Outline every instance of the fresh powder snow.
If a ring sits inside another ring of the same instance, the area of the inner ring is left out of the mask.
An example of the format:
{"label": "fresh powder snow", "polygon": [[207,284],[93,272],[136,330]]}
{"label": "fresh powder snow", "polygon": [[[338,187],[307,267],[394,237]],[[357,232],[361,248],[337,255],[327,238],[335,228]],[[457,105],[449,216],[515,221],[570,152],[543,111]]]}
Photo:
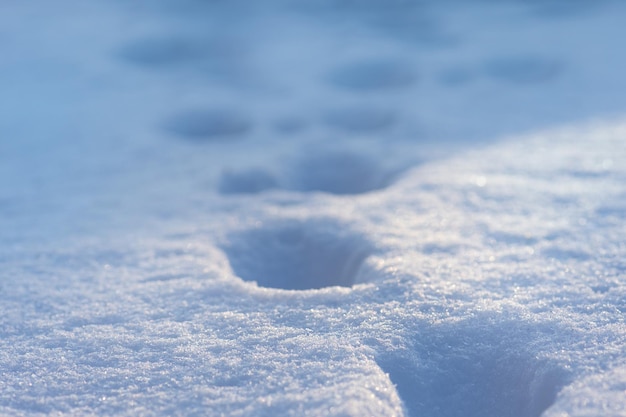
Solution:
{"label": "fresh powder snow", "polygon": [[618,1],[570,1],[266,0],[54,1],[0,3],[0,415],[231,416],[581,417],[626,415],[626,107],[625,4]]}

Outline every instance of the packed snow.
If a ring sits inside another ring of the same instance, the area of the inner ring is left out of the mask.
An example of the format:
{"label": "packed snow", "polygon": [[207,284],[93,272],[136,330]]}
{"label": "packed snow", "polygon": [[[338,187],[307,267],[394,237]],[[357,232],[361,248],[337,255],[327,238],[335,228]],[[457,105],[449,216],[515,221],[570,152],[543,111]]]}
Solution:
{"label": "packed snow", "polygon": [[626,57],[620,53],[626,34],[626,6],[618,1],[543,1],[271,0],[264,2],[206,0],[110,1],[37,1],[0,3],[0,284],[0,415],[88,415],[561,417],[626,416],[626,95]]}

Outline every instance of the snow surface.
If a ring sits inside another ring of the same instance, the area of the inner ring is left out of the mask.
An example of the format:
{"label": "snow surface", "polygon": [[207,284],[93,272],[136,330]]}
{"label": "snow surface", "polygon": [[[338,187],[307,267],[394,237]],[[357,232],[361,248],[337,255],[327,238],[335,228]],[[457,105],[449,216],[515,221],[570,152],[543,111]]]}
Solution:
{"label": "snow surface", "polygon": [[626,163],[626,110],[625,5],[616,1],[405,1],[277,0],[265,2],[179,0],[181,1],[37,1],[0,3],[0,272],[0,415],[417,416],[512,417],[626,416]]}

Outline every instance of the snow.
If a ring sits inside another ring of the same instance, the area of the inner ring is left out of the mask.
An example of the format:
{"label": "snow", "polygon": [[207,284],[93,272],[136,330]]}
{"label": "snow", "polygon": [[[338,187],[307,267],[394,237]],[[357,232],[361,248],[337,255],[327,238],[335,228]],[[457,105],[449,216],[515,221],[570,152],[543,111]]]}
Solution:
{"label": "snow", "polygon": [[77,1],[1,3],[0,137],[0,415],[419,416],[511,417],[625,416],[626,204],[625,59],[620,55],[626,6],[614,1],[415,2],[274,0],[257,6],[238,1],[83,2]]}

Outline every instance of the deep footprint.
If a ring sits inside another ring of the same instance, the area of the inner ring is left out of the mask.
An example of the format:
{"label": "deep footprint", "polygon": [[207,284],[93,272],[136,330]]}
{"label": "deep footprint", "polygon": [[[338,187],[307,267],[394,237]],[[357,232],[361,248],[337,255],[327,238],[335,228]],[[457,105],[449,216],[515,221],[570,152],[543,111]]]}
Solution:
{"label": "deep footprint", "polygon": [[252,123],[248,118],[238,112],[224,109],[217,110],[190,110],[178,113],[169,118],[162,126],[166,131],[189,140],[197,142],[207,142],[220,141],[228,139],[235,139],[243,136],[251,129]]}
{"label": "deep footprint", "polygon": [[383,189],[392,184],[395,180],[407,167],[399,167],[389,168],[366,155],[349,151],[332,151],[322,152],[316,151],[293,159],[278,176],[268,169],[260,168],[253,168],[237,170],[226,169],[222,171],[218,181],[218,192],[222,194],[253,194],[274,189],[283,189],[306,192],[322,192],[339,195],[355,195]]}
{"label": "deep footprint", "polygon": [[364,155],[347,151],[330,151],[313,153],[295,160],[290,177],[291,188],[301,191],[320,191],[338,195],[359,194],[381,189],[389,186],[401,171],[400,168],[396,171],[385,169],[374,159]]}
{"label": "deep footprint", "polygon": [[222,248],[227,255],[235,274],[246,281],[255,281],[259,286],[292,290],[316,289],[334,286],[350,287],[354,284],[361,264],[372,251],[372,245],[360,234],[347,230],[335,221],[327,219],[304,221],[289,220],[266,225],[232,235]]}
{"label": "deep footprint", "polygon": [[348,90],[359,92],[381,91],[388,90],[396,90],[408,87],[415,82],[415,75],[409,66],[400,62],[377,60],[357,62],[338,69],[331,73],[329,80],[334,86]]}
{"label": "deep footprint", "polygon": [[118,53],[118,57],[123,60],[139,67],[155,70],[166,70],[189,69],[215,75],[222,75],[227,76],[240,66],[240,46],[229,40],[183,38],[175,36],[156,38],[149,38],[138,40],[123,47]]}
{"label": "deep footprint", "polygon": [[529,0],[524,1],[536,15],[548,18],[553,18],[557,17],[566,18],[570,17],[574,15],[589,14],[610,3],[605,0],[597,0],[592,2],[583,0]]}
{"label": "deep footprint", "polygon": [[159,38],[139,40],[127,45],[120,50],[119,55],[121,58],[136,65],[151,68],[165,68],[183,65],[193,65],[206,59],[209,54],[209,50],[199,42],[193,42],[187,39],[169,37],[158,39]]}
{"label": "deep footprint", "polygon": [[568,380],[567,373],[557,365],[537,358],[533,352],[525,351],[524,347],[536,341],[539,336],[515,323],[505,322],[498,325],[461,322],[450,326],[422,331],[411,346],[380,356],[377,362],[390,377],[404,403],[407,417],[429,416],[448,417],[538,417],[553,404],[558,393]]}
{"label": "deep footprint", "polygon": [[388,110],[370,107],[355,107],[351,108],[338,109],[327,112],[324,118],[326,124],[341,131],[359,134],[359,133],[378,132],[392,127],[396,120],[395,114]]}
{"label": "deep footprint", "polygon": [[560,76],[562,71],[562,66],[560,62],[553,60],[536,57],[516,57],[514,58],[504,58],[494,59],[486,63],[484,69],[486,75],[496,80],[522,85],[536,84],[548,82],[553,80]]}
{"label": "deep footprint", "polygon": [[255,194],[270,189],[276,188],[278,183],[274,175],[270,172],[261,168],[252,168],[245,170],[224,170],[219,177],[218,190],[221,194]]}

